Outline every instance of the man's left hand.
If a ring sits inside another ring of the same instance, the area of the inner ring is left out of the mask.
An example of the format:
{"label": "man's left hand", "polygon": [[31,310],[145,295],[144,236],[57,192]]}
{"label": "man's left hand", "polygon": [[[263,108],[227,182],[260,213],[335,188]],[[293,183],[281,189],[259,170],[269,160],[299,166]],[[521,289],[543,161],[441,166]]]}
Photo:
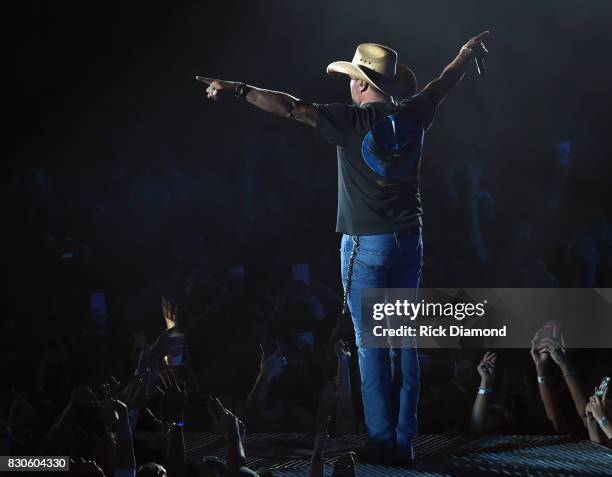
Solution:
{"label": "man's left hand", "polygon": [[487,30],[474,37],[470,38],[467,43],[463,46],[462,50],[465,49],[470,50],[472,59],[487,57],[488,51],[483,42],[483,39],[487,37],[491,32]]}

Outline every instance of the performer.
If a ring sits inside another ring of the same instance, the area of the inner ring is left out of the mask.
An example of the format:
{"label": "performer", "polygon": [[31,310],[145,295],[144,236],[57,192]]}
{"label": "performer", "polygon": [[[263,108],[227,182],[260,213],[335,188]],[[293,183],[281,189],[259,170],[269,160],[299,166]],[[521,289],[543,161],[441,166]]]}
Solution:
{"label": "performer", "polygon": [[419,391],[419,367],[416,347],[376,348],[366,346],[361,327],[360,292],[363,288],[418,288],[420,284],[423,252],[422,237],[422,210],[419,188],[420,160],[424,136],[432,121],[437,107],[460,81],[473,60],[481,61],[487,53],[482,40],[489,32],[485,31],[467,42],[438,78],[428,84],[416,95],[416,79],[412,71],[398,62],[397,52],[385,46],[369,43],[359,45],[351,62],[337,61],[327,66],[327,72],[349,76],[353,105],[309,103],[285,93],[262,89],[242,83],[197,76],[197,80],[207,84],[207,97],[215,101],[226,94],[233,95],[275,115],[295,120],[316,128],[317,135],[324,141],[337,146],[338,176],[338,196],[337,231],[342,235],[340,255],[345,300],[351,312],[358,350],[362,394],[368,438],[363,453],[367,460],[385,463],[410,463],[414,458],[412,441],[417,429],[417,406]]}

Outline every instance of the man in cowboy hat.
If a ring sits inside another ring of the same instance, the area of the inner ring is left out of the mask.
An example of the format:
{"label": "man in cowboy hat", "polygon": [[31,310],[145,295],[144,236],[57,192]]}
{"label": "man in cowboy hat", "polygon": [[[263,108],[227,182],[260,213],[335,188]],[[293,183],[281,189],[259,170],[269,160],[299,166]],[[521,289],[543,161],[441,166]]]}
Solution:
{"label": "man in cowboy hat", "polygon": [[438,78],[429,83],[417,94],[416,79],[411,70],[399,63],[397,52],[385,46],[371,43],[359,44],[351,62],[339,61],[330,64],[327,69],[328,74],[342,74],[350,77],[350,89],[353,105],[308,103],[283,92],[270,91],[241,83],[196,76],[197,80],[207,84],[207,98],[215,100],[229,93],[273,114],[305,123],[315,128],[320,139],[337,146],[338,170],[338,196],[337,231],[342,234],[341,251],[342,280],[355,331],[362,383],[361,387],[368,438],[363,454],[375,461],[400,463],[413,461],[412,439],[416,433],[419,386],[419,367],[416,346],[384,347],[372,346],[367,330],[363,330],[360,306],[361,290],[365,288],[408,288],[416,290],[420,285],[422,262],[422,211],[419,188],[420,159],[424,135],[431,123],[437,107],[460,81],[473,60],[480,61],[487,53],[482,40],[489,32],[485,31],[467,42]]}

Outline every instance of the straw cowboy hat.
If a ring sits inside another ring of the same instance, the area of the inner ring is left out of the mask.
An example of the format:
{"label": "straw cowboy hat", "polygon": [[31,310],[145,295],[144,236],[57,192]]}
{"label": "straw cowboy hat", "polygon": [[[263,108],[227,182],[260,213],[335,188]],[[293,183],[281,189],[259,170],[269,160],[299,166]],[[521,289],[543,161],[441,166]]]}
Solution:
{"label": "straw cowboy hat", "polygon": [[371,43],[364,43],[358,45],[352,61],[337,61],[329,64],[326,70],[328,74],[344,74],[354,79],[363,80],[372,85],[383,93],[393,97],[410,97],[416,93],[416,77],[410,69],[397,61],[398,56],[396,51],[383,45]]}

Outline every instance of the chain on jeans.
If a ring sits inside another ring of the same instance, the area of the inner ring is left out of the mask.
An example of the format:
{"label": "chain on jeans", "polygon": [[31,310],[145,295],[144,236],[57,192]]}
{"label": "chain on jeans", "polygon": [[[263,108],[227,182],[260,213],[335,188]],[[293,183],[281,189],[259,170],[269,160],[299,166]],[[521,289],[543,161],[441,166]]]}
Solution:
{"label": "chain on jeans", "polygon": [[352,281],[352,277],[353,267],[359,245],[359,236],[352,236],[353,244],[349,260],[347,267],[347,272],[346,283],[344,293],[342,311],[342,315],[346,314],[348,309],[348,302],[351,285]]}

